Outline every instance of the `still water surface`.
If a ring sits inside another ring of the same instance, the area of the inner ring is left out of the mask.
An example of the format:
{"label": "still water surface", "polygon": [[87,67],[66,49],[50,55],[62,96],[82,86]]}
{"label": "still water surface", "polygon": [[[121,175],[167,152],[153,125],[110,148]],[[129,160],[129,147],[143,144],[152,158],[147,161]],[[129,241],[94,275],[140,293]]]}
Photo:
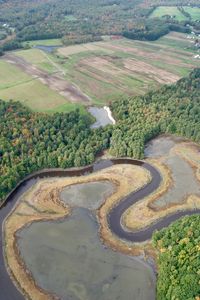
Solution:
{"label": "still water surface", "polygon": [[104,127],[109,124],[113,124],[112,120],[109,118],[108,113],[104,108],[92,107],[91,107],[87,110],[93,115],[91,116],[95,117],[96,121],[95,123],[91,125],[91,128],[96,129],[94,128]]}
{"label": "still water surface", "polygon": [[31,271],[38,285],[49,292],[54,293],[64,300],[125,300],[155,300],[155,275],[150,267],[137,259],[129,257],[113,251],[104,247],[100,241],[98,235],[98,225],[95,216],[88,209],[82,208],[74,208],[71,216],[59,222],[42,222],[34,223],[18,233],[19,238],[18,243],[19,249],[28,269]]}
{"label": "still water surface", "polygon": [[84,207],[90,209],[97,209],[104,202],[106,198],[112,194],[113,194],[115,188],[113,183],[108,181],[101,181],[97,182],[91,182],[72,185],[65,188],[63,190],[61,193],[60,197],[63,202],[71,206],[75,206]]}

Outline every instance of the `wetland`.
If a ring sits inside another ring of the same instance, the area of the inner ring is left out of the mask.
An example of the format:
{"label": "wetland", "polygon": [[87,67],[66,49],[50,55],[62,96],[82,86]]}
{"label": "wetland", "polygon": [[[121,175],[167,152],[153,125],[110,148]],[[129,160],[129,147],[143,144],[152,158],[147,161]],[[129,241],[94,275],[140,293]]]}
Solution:
{"label": "wetland", "polygon": [[[85,299],[136,299],[140,300],[155,299],[155,293],[156,277],[153,268],[144,260],[143,249],[150,249],[153,254],[150,239],[153,231],[166,226],[183,215],[188,214],[199,213],[200,207],[198,173],[200,163],[199,150],[197,145],[178,138],[161,136],[148,144],[145,152],[146,158],[145,162],[128,159],[106,160],[100,160],[91,168],[80,170],[77,175],[75,170],[64,173],[54,172],[45,173],[52,178],[36,179],[27,191],[19,196],[17,205],[5,223],[5,239],[11,238],[5,248],[6,258],[14,278],[16,273],[19,280],[17,284],[33,299],[70,299],[74,300]],[[130,222],[130,218],[142,222],[140,230]],[[123,213],[128,211],[127,218],[122,218]],[[145,208],[152,214],[145,215]],[[165,178],[171,183],[165,186]],[[164,185],[161,195],[158,189]],[[138,241],[144,242],[138,247]],[[58,174],[65,177],[59,179]],[[190,180],[191,186],[186,185]],[[137,210],[138,204],[142,209]],[[175,169],[181,167],[179,172]],[[154,200],[149,199],[154,195]]]}

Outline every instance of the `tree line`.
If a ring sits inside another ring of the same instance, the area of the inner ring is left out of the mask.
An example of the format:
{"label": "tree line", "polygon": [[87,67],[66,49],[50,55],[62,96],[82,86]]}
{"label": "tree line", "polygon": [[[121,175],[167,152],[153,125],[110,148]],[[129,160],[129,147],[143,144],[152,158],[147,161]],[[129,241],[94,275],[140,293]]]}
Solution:
{"label": "tree line", "polygon": [[187,22],[183,22],[181,23],[177,21],[173,20],[165,19],[167,20],[155,19],[148,19],[150,20],[145,20],[142,25],[138,28],[134,28],[133,30],[123,31],[123,36],[130,39],[145,40],[153,41],[156,40],[172,31],[180,32],[185,33],[190,33],[191,29],[187,26],[188,24]]}
{"label": "tree line", "polygon": [[[132,1],[120,0],[113,1],[107,0],[99,0],[95,1],[89,0],[45,0],[39,2],[33,0],[29,1],[21,0],[19,1],[10,0],[0,3],[0,28],[5,22],[12,30],[11,35],[15,29],[15,37],[13,34],[13,41],[7,41],[1,49],[3,51],[14,50],[23,46],[23,41],[58,38],[62,38],[64,44],[67,45],[82,43],[100,40],[103,35],[122,35],[130,39],[151,40],[155,40],[171,31],[189,32],[189,28],[186,26],[188,22],[179,22],[175,20],[165,19],[157,19],[153,20],[148,18],[149,14],[157,7],[153,3],[143,2],[143,0],[136,0]],[[200,24],[189,19],[189,21],[194,28]]]}
{"label": "tree line", "polygon": [[182,218],[172,224],[167,228],[165,228],[153,234],[153,244],[158,252],[158,267],[157,290],[157,300],[199,300],[200,298],[200,215],[194,215]]}

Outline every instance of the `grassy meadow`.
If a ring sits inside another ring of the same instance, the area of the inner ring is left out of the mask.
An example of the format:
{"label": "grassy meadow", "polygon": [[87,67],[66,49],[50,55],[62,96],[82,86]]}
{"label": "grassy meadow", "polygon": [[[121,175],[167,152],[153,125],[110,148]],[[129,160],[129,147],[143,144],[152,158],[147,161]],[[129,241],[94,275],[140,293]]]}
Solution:
{"label": "grassy meadow", "polygon": [[157,6],[154,11],[151,13],[150,17],[153,18],[162,18],[162,17],[167,15],[171,16],[174,16],[175,19],[179,21],[182,21],[187,19],[178,9],[176,6]]}
{"label": "grassy meadow", "polygon": [[[76,86],[84,93],[89,96],[92,100],[91,104],[102,105],[111,101],[128,96],[143,94],[150,89],[159,87],[161,85],[175,82],[180,78],[187,75],[194,67],[200,66],[200,60],[194,58],[196,51],[191,39],[186,34],[176,33],[171,33],[154,42],[149,42],[130,40],[123,38],[117,40],[109,39],[99,42],[57,48],[57,52],[50,54],[38,49],[33,48],[26,50],[15,51],[14,54],[23,58],[36,67],[41,69],[49,74],[55,73],[62,78]],[[79,107],[84,112],[83,105],[78,103],[71,103],[57,92],[51,89],[36,78],[31,77],[19,69],[13,64],[6,62],[0,59],[0,67],[4,76],[0,78],[0,98],[7,100],[12,99],[19,100],[34,110],[51,113],[61,111],[69,111]]]}
{"label": "grassy meadow", "polygon": [[192,19],[192,20],[196,21],[196,20],[200,21],[200,7],[184,7],[184,10],[188,13],[189,13]]}
{"label": "grassy meadow", "polygon": [[[150,14],[150,18],[161,18],[167,15],[171,16],[178,21],[183,21],[189,19],[175,6],[157,6],[154,11]],[[184,11],[190,14],[190,17],[193,21],[200,20],[200,9],[199,7],[195,7],[183,6]]]}
{"label": "grassy meadow", "polygon": [[36,48],[31,48],[33,49],[23,50],[16,52],[17,56],[24,58],[25,60],[34,65],[48,72],[48,73],[52,73],[57,71],[57,69],[51,58],[51,55],[47,55],[44,51],[41,50]]}
{"label": "grassy meadow", "polygon": [[35,79],[25,73],[12,64],[8,64],[10,63],[0,60],[0,68],[3,75],[0,78],[0,99],[7,100],[11,99],[22,102],[25,105],[29,107],[34,111],[54,113],[52,112],[61,112],[73,110],[78,107],[81,107],[82,111],[84,111],[81,105],[68,103],[66,99],[55,91],[50,89],[47,85],[45,85],[37,79]]}
{"label": "grassy meadow", "polygon": [[17,52],[16,54],[22,56],[28,61],[48,72],[59,72],[67,81],[76,85],[97,104],[103,104],[118,98],[125,96],[140,95],[152,88],[156,88],[162,84],[175,82],[181,77],[187,75],[193,68],[199,64],[199,60],[193,59],[196,51],[191,42],[185,34],[177,33],[171,33],[154,42],[147,42],[124,39],[114,40],[109,39],[106,41],[63,47],[59,48],[55,54],[48,54],[36,49],[25,50]]}
{"label": "grassy meadow", "polygon": [[46,39],[44,40],[37,40],[27,41],[23,43],[23,45],[27,45],[31,47],[38,46],[38,45],[51,46],[62,46],[62,42],[61,39]]}

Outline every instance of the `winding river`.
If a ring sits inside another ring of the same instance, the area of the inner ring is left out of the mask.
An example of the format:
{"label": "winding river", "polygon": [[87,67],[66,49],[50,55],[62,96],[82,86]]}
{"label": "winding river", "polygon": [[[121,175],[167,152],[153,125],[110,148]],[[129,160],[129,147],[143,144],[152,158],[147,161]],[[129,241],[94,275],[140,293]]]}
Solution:
{"label": "winding river", "polygon": [[[148,227],[140,231],[134,232],[125,231],[121,224],[121,216],[130,206],[151,193],[158,188],[162,179],[160,173],[151,165],[149,163],[137,160],[127,159],[115,159],[111,160],[100,160],[93,165],[78,169],[72,169],[64,170],[58,169],[54,170],[44,170],[33,174],[29,176],[21,183],[15,189],[7,198],[7,200],[0,211],[0,223],[2,228],[5,217],[9,214],[19,198],[19,197],[39,179],[45,177],[80,176],[110,167],[114,164],[131,164],[143,167],[151,173],[152,180],[146,185],[138,191],[130,193],[127,197],[124,198],[113,208],[108,216],[108,223],[113,233],[122,239],[133,242],[140,242],[151,238],[152,234],[155,229],[160,229],[168,225],[173,221],[185,215],[200,213],[200,210],[186,211],[179,211],[160,220]],[[19,292],[10,278],[7,272],[5,263],[1,263],[0,266],[0,291],[1,299],[6,300],[22,300],[24,299],[23,295]],[[3,251],[3,229],[0,235],[1,250],[0,253],[0,261],[4,262]]]}

